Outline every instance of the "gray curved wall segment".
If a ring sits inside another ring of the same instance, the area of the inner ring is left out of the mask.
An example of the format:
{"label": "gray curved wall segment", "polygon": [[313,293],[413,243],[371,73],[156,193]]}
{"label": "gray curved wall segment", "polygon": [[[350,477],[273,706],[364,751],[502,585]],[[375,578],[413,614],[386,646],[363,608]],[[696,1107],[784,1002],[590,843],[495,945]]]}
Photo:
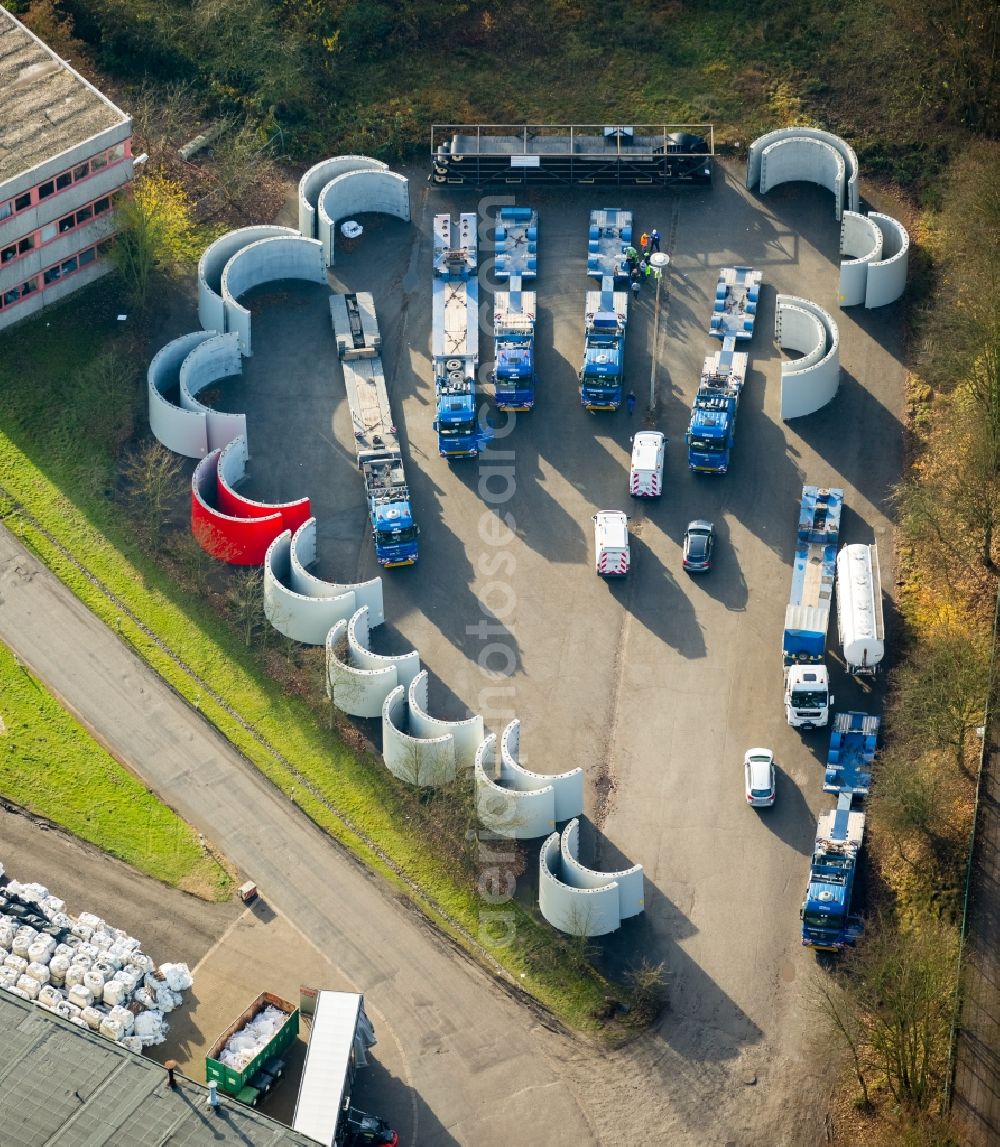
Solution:
{"label": "gray curved wall segment", "polygon": [[292,534],[287,531],[275,538],[269,547],[264,562],[264,611],[268,621],[280,632],[296,641],[317,646],[324,645],[331,627],[339,620],[348,621],[362,605],[371,624],[378,625],[383,621],[382,580],[378,577],[362,583],[341,583],[324,581],[309,573],[305,567],[316,562],[316,518],[309,518]]}
{"label": "gray curved wall segment", "polygon": [[320,242],[293,234],[289,236],[279,236],[260,239],[238,250],[226,264],[222,274],[221,287],[225,316],[226,330],[237,333],[242,354],[249,356],[252,352],[251,313],[238,302],[239,297],[254,287],[287,279],[305,280],[325,285],[327,281]]}
{"label": "gray curved wall segment", "polygon": [[359,155],[346,155],[327,159],[318,163],[304,173],[299,182],[298,195],[298,208],[299,232],[304,238],[318,238],[317,217],[317,207],[320,194],[323,188],[339,175],[349,171],[363,170],[388,171],[388,165],[375,159]]}
{"label": "gray curved wall segment", "polygon": [[203,389],[219,379],[242,374],[242,359],[237,338],[234,334],[222,334],[211,337],[192,348],[179,367],[179,393],[181,406],[188,411],[205,414],[209,450],[222,449],[237,437],[246,437],[246,414],[217,411],[199,402],[195,396]]}
{"label": "gray curved wall segment", "polygon": [[483,718],[479,714],[460,720],[448,720],[432,717],[428,712],[428,673],[423,669],[409,684],[407,695],[410,730],[413,736],[432,741],[444,736],[450,736],[453,741],[455,764],[458,769],[473,769],[477,750],[485,735]]}
{"label": "gray curved wall segment", "polygon": [[336,176],[321,191],[318,202],[318,238],[322,244],[327,266],[333,266],[335,261],[336,222],[361,213],[380,213],[393,215],[408,223],[410,219],[408,181],[403,175],[386,170],[352,170]]}
{"label": "gray curved wall segment", "polygon": [[544,918],[559,930],[576,936],[600,936],[617,930],[623,921],[644,911],[643,869],[641,865],[613,873],[602,873],[585,867],[578,861],[579,821],[574,818],[560,834],[554,832],[542,845],[539,861],[539,908]]}
{"label": "gray curved wall segment", "polygon": [[366,610],[363,606],[347,621],[338,621],[331,629],[326,640],[326,688],[328,697],[337,708],[353,716],[377,717],[381,714],[384,702],[397,686],[407,687],[420,670],[419,657],[416,651],[401,655],[391,656],[375,654],[367,648],[368,636]]}
{"label": "gray curved wall segment", "polygon": [[412,785],[438,787],[455,779],[457,773],[454,740],[450,733],[431,739],[426,739],[408,732],[408,719],[407,688],[400,684],[386,698],[382,707],[383,760],[387,768],[399,779]]}
{"label": "gray curved wall segment", "polygon": [[192,350],[213,337],[212,332],[195,331],[176,338],[159,350],[150,363],[147,373],[148,409],[151,432],[160,443],[173,452],[192,458],[202,458],[209,452],[207,416],[203,407],[200,411],[186,409],[169,401],[165,396],[166,392],[179,386],[179,375],[182,364]]}
{"label": "gray curved wall segment", "polygon": [[342,592],[354,592],[358,607],[364,606],[367,610],[368,625],[374,627],[384,622],[383,586],[381,577],[377,576],[366,581],[344,583],[323,581],[311,573],[305,568],[317,562],[317,527],[315,518],[310,518],[293,534],[291,550],[291,580],[289,584],[294,591],[307,597],[322,598]]}
{"label": "gray curved wall segment", "polygon": [[869,265],[881,258],[883,243],[882,233],[876,223],[867,216],[851,211],[845,211],[841,222],[840,251],[842,256],[849,256],[840,263],[838,302],[841,307],[859,305],[865,301]]}
{"label": "gray curved wall segment", "polygon": [[796,297],[779,294],[776,300],[775,323],[775,339],[781,348],[802,351],[803,358],[782,362],[780,413],[785,420],[810,414],[826,405],[835,395],[839,386],[839,331],[836,323],[827,311],[814,302]]}
{"label": "gray curved wall segment", "polygon": [[910,242],[908,232],[899,221],[880,213],[872,212],[868,217],[879,228],[883,239],[881,259],[869,265],[864,303],[867,309],[883,306],[895,301],[904,293],[908,270],[908,258]]}
{"label": "gray curved wall segment", "polygon": [[[746,187],[752,191],[759,186],[761,194],[779,183],[794,180],[806,180],[826,186],[834,193],[836,218],[840,221],[843,210],[859,211],[859,170],[857,157],[852,147],[841,138],[828,132],[806,127],[780,128],[759,137],[750,145],[747,163]],[[825,149],[832,149],[840,158],[841,163],[836,163]],[[796,145],[788,148],[790,140]],[[824,145],[818,149],[813,144]]]}
{"label": "gray curved wall segment", "polygon": [[343,587],[330,586],[330,593],[324,597],[310,597],[297,592],[292,587],[292,532],[286,530],[271,542],[265,555],[263,592],[265,617],[271,625],[284,635],[296,641],[311,645],[324,645],[332,626],[339,621],[345,622],[357,609],[355,594]]}
{"label": "gray curved wall segment", "polygon": [[496,736],[492,735],[484,740],[477,751],[475,762],[478,812],[481,822],[497,834],[517,839],[531,839],[552,832],[557,823],[581,815],[584,803],[584,775],[581,767],[556,775],[537,774],[526,769],[518,762],[520,722],[515,720],[505,728],[501,742],[500,771],[497,777],[495,754]]}
{"label": "gray curved wall segment", "polygon": [[237,252],[252,243],[264,238],[297,235],[295,229],[268,225],[261,225],[236,229],[225,234],[208,246],[199,259],[198,268],[198,314],[203,329],[222,333],[226,331],[225,309],[222,296],[222,277],[226,265]]}

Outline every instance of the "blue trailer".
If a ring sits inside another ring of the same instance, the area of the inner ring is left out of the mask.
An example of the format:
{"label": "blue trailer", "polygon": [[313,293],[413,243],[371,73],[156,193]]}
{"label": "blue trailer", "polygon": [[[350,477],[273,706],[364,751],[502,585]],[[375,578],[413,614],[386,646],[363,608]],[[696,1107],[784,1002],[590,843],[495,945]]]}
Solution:
{"label": "blue trailer", "polygon": [[852,794],[844,793],[839,797],[836,809],[820,814],[810,867],[809,880],[800,915],[802,945],[824,951],[839,951],[859,937],[863,929],[859,918],[851,914],[852,899],[864,836],[865,814],[852,808]]}
{"label": "blue trailer", "polygon": [[628,275],[626,253],[632,242],[632,213],[624,209],[606,208],[591,211],[588,244],[587,274],[600,282],[601,290],[587,292],[585,304],[585,339],[583,360],[579,374],[581,404],[589,411],[613,411],[621,406],[624,389],[624,354],[628,312],[628,291],[615,289],[627,285]]}
{"label": "blue trailer", "polygon": [[741,341],[752,338],[763,273],[747,266],[722,267],[717,283],[713,311],[710,321],[709,334],[724,341],[729,338]]}
{"label": "blue trailer", "polygon": [[824,791],[839,795],[850,794],[863,800],[869,793],[873,761],[875,756],[880,722],[879,717],[855,711],[837,714],[833,722],[825,772]]}
{"label": "blue trailer", "polygon": [[382,568],[415,565],[419,555],[418,541],[419,529],[415,521],[396,427],[391,414],[380,353],[381,343],[372,296],[366,293],[332,295],[330,301],[331,315],[352,421],[358,466],[364,481],[366,499],[378,563]]}
{"label": "blue trailer", "polygon": [[534,407],[536,378],[535,371],[534,338],[536,316],[536,294],[523,289],[523,282],[534,278],[537,272],[538,213],[528,207],[503,207],[497,216],[495,277],[509,282],[509,290],[496,292],[494,303],[495,364],[493,374],[497,409],[505,411],[528,411]]}
{"label": "blue trailer", "polygon": [[475,457],[493,435],[479,425],[476,394],[478,359],[478,263],[477,218],[474,213],[462,213],[457,228],[448,214],[434,216],[433,239],[434,272],[432,310],[432,355],[436,403],[435,429],[438,436],[439,455],[449,459]]}

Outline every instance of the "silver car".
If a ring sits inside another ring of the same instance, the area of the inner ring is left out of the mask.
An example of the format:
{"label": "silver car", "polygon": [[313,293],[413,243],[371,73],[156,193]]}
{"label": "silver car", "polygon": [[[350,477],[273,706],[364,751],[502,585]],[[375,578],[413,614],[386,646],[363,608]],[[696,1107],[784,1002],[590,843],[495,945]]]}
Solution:
{"label": "silver car", "polygon": [[690,521],[684,535],[682,557],[683,568],[689,573],[707,572],[711,567],[714,544],[714,524],[704,520]]}
{"label": "silver car", "polygon": [[747,751],[744,758],[745,789],[746,801],[752,807],[760,808],[773,806],[776,796],[774,757],[771,750],[758,747]]}

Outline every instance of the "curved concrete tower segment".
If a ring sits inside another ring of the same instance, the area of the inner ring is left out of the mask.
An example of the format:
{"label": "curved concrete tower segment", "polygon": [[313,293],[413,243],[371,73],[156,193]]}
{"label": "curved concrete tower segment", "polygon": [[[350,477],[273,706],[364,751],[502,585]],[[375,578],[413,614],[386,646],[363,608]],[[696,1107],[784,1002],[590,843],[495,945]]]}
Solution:
{"label": "curved concrete tower segment", "polygon": [[302,280],[326,285],[326,274],[320,242],[293,234],[289,236],[278,236],[259,239],[240,249],[229,260],[222,271],[221,288],[225,316],[226,330],[237,333],[242,354],[249,356],[252,352],[251,313],[238,300],[244,293],[257,286],[289,279]]}
{"label": "curved concrete tower segment", "polygon": [[839,306],[844,307],[858,305],[865,301],[869,265],[881,258],[883,243],[882,231],[870,217],[851,211],[845,211],[841,222],[840,253],[849,257],[841,261],[838,298]]}
{"label": "curved concrete tower segment", "polygon": [[399,779],[409,784],[422,787],[439,787],[455,779],[457,773],[454,737],[449,733],[430,739],[411,733],[408,729],[407,687],[399,684],[386,698],[382,707],[383,760],[387,768]]}
{"label": "curved concrete tower segment", "polygon": [[776,300],[775,323],[775,339],[782,349],[792,349],[802,352],[802,358],[782,362],[780,410],[782,419],[786,420],[815,412],[832,400],[839,386],[839,329],[829,313],[815,303],[801,298],[779,294]]}
{"label": "curved concrete tower segment", "polygon": [[245,247],[264,238],[279,237],[295,237],[299,234],[292,228],[266,225],[241,228],[228,232],[208,246],[199,259],[198,270],[198,306],[199,320],[204,329],[223,333],[227,330],[225,310],[222,294],[222,277],[226,266],[232,257]]}
{"label": "curved concrete tower segment", "polygon": [[868,218],[878,226],[883,238],[881,259],[869,265],[865,297],[865,308],[870,309],[886,305],[897,300],[904,293],[907,277],[910,240],[906,228],[898,221],[884,214],[872,212]]}
{"label": "curved concrete tower segment", "polygon": [[388,165],[375,159],[359,155],[346,155],[327,159],[318,163],[304,173],[299,182],[298,201],[299,232],[304,238],[319,238],[317,209],[321,191],[336,177],[347,172],[367,170],[376,171],[388,171]]}
{"label": "curved concrete tower segment", "polygon": [[245,439],[236,439],[222,450],[212,451],[199,462],[192,477],[192,530],[199,544],[211,555],[230,564],[247,565],[262,565],[272,540],[286,529],[295,529],[310,516],[308,498],[288,503],[273,504],[257,502],[238,494],[233,487],[245,477],[245,468],[248,458]]}
{"label": "curved concrete tower segment", "polygon": [[644,911],[644,879],[642,865],[613,873],[602,873],[585,867],[577,860],[579,844],[579,820],[574,818],[560,834],[554,832],[542,845],[539,861],[539,908],[544,918],[559,930],[576,936],[601,936],[617,930],[623,921]]}
{"label": "curved concrete tower segment", "polygon": [[406,222],[410,221],[410,210],[408,180],[403,176],[385,169],[381,170],[370,169],[349,171],[338,175],[322,188],[318,202],[318,239],[322,244],[326,266],[333,266],[335,262],[336,223],[362,213],[390,214]]}
{"label": "curved concrete tower segment", "polygon": [[213,336],[212,331],[196,331],[181,336],[162,347],[152,359],[147,371],[148,410],[151,431],[156,439],[169,450],[191,458],[203,458],[208,452],[208,430],[206,409],[186,409],[166,399],[166,393],[179,387],[180,367],[190,352]]}
{"label": "curved concrete tower segment", "polygon": [[264,613],[271,624],[286,636],[306,644],[324,645],[331,627],[339,620],[348,621],[362,605],[372,625],[381,624],[384,618],[381,578],[377,577],[361,583],[344,583],[325,581],[308,572],[306,566],[314,564],[317,558],[315,518],[311,517],[287,538],[278,536],[271,544],[264,560]]}
{"label": "curved concrete tower segment", "polygon": [[561,822],[582,814],[584,803],[584,774],[580,767],[561,774],[547,775],[531,772],[518,763],[520,722],[515,720],[505,728],[501,741],[500,771],[497,777],[495,754],[496,736],[491,734],[479,747],[475,762],[478,812],[482,823],[497,834],[517,839],[532,839],[550,832]]}
{"label": "curved concrete tower segment", "polygon": [[750,146],[747,163],[746,187],[751,190],[759,189],[762,196],[772,187],[784,182],[802,180],[817,183],[829,189],[834,194],[836,219],[840,220],[844,210],[858,211],[860,201],[858,160],[853,148],[837,135],[817,129],[802,127],[777,129],[758,137]]}
{"label": "curved concrete tower segment", "polygon": [[199,402],[196,397],[201,390],[220,379],[242,374],[242,359],[237,338],[233,333],[214,336],[194,347],[181,364],[179,374],[179,390],[180,404],[184,409],[205,415],[209,450],[223,449],[237,437],[246,438],[246,414],[217,411]]}
{"label": "curved concrete tower segment", "polygon": [[453,745],[456,769],[473,769],[477,750],[485,735],[483,718],[478,714],[462,720],[448,720],[432,717],[428,712],[428,675],[426,670],[421,670],[409,684],[407,694],[410,733],[414,736],[430,741],[435,741],[443,736],[451,737]]}
{"label": "curved concrete tower segment", "polygon": [[326,690],[331,702],[343,712],[360,717],[378,717],[389,694],[398,686],[407,687],[421,670],[417,651],[393,656],[376,654],[368,649],[367,611],[363,606],[347,621],[338,621],[331,629],[326,640]]}

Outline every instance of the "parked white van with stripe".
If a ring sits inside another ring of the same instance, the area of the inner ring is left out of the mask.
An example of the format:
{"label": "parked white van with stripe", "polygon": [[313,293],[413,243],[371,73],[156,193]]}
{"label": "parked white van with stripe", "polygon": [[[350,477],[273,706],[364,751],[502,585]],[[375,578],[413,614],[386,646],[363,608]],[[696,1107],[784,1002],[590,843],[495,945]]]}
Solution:
{"label": "parked white van with stripe", "polygon": [[631,461],[629,487],[631,495],[635,497],[657,497],[661,495],[663,487],[664,444],[666,439],[661,431],[643,431],[634,435],[632,441],[633,445]]}
{"label": "parked white van with stripe", "polygon": [[599,511],[593,518],[595,529],[596,573],[603,577],[624,577],[630,570],[630,549],[628,541],[627,518],[624,512],[616,511]]}

